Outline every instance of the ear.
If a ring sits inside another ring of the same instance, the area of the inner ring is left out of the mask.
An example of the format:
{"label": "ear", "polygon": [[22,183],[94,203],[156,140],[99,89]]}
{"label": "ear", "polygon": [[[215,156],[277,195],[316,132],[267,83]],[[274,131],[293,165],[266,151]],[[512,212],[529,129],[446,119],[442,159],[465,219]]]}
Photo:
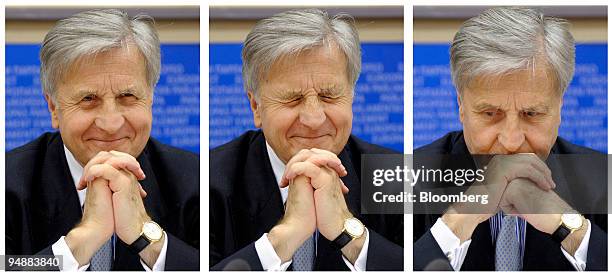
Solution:
{"label": "ear", "polygon": [[460,92],[457,92],[457,102],[459,109],[459,118],[461,123],[463,123],[464,119],[464,110],[463,106]]}
{"label": "ear", "polygon": [[44,93],[45,99],[47,103],[48,107],[48,109],[51,115],[51,119],[52,127],[56,129],[60,128],[59,127],[58,111],[56,106],[52,99],[51,98],[47,93]]}
{"label": "ear", "polygon": [[252,91],[247,92],[251,109],[253,113],[253,118],[255,127],[257,128],[261,128],[262,123],[261,118],[260,109],[254,94]]}

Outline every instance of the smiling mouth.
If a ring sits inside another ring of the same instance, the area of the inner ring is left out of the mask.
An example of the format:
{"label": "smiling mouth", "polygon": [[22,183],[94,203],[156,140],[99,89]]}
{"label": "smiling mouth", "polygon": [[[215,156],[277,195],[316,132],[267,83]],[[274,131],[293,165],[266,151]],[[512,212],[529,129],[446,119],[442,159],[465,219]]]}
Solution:
{"label": "smiling mouth", "polygon": [[319,139],[330,135],[324,134],[326,135],[312,136],[295,136],[292,138],[307,139],[312,139],[310,140]]}
{"label": "smiling mouth", "polygon": [[100,148],[109,149],[113,149],[119,146],[125,142],[129,138],[120,138],[118,139],[89,139],[88,141]]}
{"label": "smiling mouth", "polygon": [[291,137],[296,140],[297,140],[298,143],[314,147],[318,146],[322,143],[326,142],[327,140],[326,139],[332,136],[330,135],[321,135],[319,136],[295,136]]}

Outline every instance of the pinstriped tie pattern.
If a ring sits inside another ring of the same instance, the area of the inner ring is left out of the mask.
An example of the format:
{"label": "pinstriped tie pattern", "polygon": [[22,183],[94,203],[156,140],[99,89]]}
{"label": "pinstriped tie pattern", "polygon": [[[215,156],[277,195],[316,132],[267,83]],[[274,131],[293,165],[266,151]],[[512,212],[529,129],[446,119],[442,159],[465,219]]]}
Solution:
{"label": "pinstriped tie pattern", "polygon": [[517,232],[517,216],[504,216],[500,231],[497,238],[495,249],[495,267],[496,271],[519,271],[521,268],[521,260],[520,247]]}

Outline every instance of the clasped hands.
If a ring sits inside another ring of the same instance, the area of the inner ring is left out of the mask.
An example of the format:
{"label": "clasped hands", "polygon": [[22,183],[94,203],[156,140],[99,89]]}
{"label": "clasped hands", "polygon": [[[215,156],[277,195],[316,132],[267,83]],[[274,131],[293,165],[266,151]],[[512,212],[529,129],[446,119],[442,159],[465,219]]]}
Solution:
{"label": "clasped hands", "polygon": [[[553,180],[551,171],[547,166],[537,155],[529,153],[523,153],[512,155],[496,155],[488,162],[483,183],[477,183],[469,187],[466,194],[483,195],[489,195],[488,203],[474,208],[474,204],[456,203],[447,209],[442,219],[463,243],[470,238],[476,226],[501,210],[506,214],[519,216],[524,219],[537,230],[551,235],[558,227],[563,213],[572,212],[572,207],[568,204],[553,191],[556,186]],[[576,231],[564,241],[563,247],[573,255],[584,235],[584,231]]]}
{"label": "clasped hands", "polygon": [[[301,150],[288,162],[280,186],[289,188],[285,209],[285,214],[281,221],[268,232],[268,239],[283,262],[290,260],[297,249],[317,230],[328,240],[333,240],[340,235],[343,229],[344,220],[353,216],[348,209],[343,195],[349,191],[340,178],[347,175],[347,171],[335,154],[328,151],[314,148]],[[341,250],[343,254],[352,264],[356,260],[365,240],[365,235],[360,238],[352,241]]]}
{"label": "clasped hands", "polygon": [[[91,258],[101,246],[111,238],[115,232],[120,240],[129,245],[139,237],[142,229],[143,223],[151,220],[147,214],[142,200],[147,194],[143,189],[138,181],[146,177],[137,160],[132,156],[126,153],[115,151],[101,151],[88,162],[83,170],[83,174],[77,186],[78,191],[87,188],[82,221],[68,233],[65,239],[80,267],[90,262]],[[155,262],[163,244],[163,240],[146,247],[140,254],[141,259],[151,268]]]}

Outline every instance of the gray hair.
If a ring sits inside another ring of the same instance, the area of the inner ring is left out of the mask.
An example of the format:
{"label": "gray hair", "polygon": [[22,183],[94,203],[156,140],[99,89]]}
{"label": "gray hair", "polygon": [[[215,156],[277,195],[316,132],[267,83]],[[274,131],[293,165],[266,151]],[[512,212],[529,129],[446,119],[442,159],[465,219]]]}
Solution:
{"label": "gray hair", "polygon": [[55,101],[57,82],[61,80],[71,65],[82,57],[91,56],[116,48],[125,47],[129,44],[135,44],[144,57],[147,75],[147,82],[152,90],[159,79],[161,62],[160,51],[160,44],[157,32],[154,27],[154,21],[152,17],[145,15],[138,15],[132,18],[124,11],[112,9],[96,10],[82,12],[61,20],[48,32],[44,39],[40,52],[41,67],[40,72],[40,79],[44,93],[49,95]]}
{"label": "gray hair", "polygon": [[346,70],[350,83],[354,86],[359,76],[361,69],[361,53],[359,36],[352,16],[343,13],[330,17],[326,11],[315,9],[295,10],[280,13],[259,21],[246,37],[242,51],[243,66],[242,71],[245,89],[253,92],[257,96],[258,82],[266,73],[275,62],[284,57],[291,55],[296,55],[303,51],[323,46],[331,46],[335,44],[344,54],[347,60],[347,66]]}
{"label": "gray hair", "polygon": [[536,61],[544,60],[554,73],[555,82],[561,96],[567,88],[573,76],[575,64],[575,44],[574,39],[569,30],[570,23],[563,19],[545,16],[539,11],[530,8],[508,7],[497,7],[485,11],[481,14],[464,22],[455,36],[450,50],[452,79],[459,93],[477,76],[490,75],[501,75],[516,70],[526,69],[535,66]]}

